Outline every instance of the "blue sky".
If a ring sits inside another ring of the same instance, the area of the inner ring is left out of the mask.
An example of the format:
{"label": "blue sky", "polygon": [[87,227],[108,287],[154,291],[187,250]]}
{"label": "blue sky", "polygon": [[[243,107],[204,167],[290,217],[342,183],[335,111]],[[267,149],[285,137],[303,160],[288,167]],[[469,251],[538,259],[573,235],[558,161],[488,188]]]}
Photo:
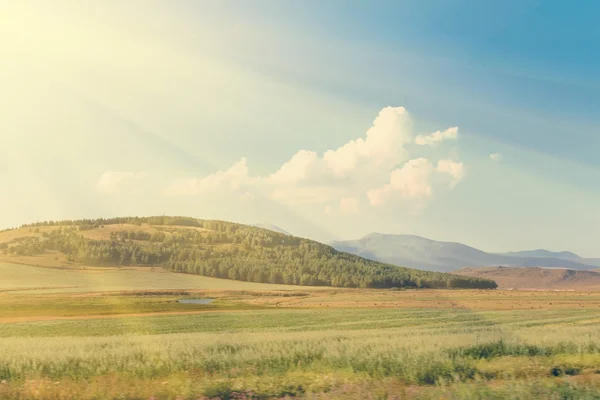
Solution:
{"label": "blue sky", "polygon": [[8,227],[34,220],[119,215],[174,214],[276,224],[293,233],[322,240],[356,238],[371,232],[412,233],[436,239],[463,242],[492,252],[545,247],[599,257],[597,248],[600,226],[600,52],[594,51],[600,38],[598,2],[582,1],[575,5],[549,1],[273,1],[109,1],[0,2],[0,49],[7,57],[0,67],[4,114],[0,121],[0,185],[0,227]]}

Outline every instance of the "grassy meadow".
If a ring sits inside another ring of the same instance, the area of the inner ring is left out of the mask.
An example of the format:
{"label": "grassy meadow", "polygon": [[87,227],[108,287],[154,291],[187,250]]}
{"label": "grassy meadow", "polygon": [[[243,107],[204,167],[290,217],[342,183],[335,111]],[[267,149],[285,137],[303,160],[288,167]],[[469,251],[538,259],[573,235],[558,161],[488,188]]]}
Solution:
{"label": "grassy meadow", "polygon": [[[42,293],[86,292],[98,292],[128,290],[199,289],[246,290],[285,290],[304,289],[300,286],[264,284],[260,283],[236,281],[215,278],[196,275],[170,272],[160,268],[138,267],[120,268],[80,267],[41,267],[0,261],[0,292],[15,291]],[[39,257],[47,261],[47,257]]]}
{"label": "grassy meadow", "polygon": [[[474,399],[503,398],[600,399],[600,292],[536,292],[488,290],[388,290],[313,288],[248,283],[141,269],[119,270],[69,270],[3,264],[0,268],[0,399],[273,399],[290,398],[323,399]],[[211,298],[211,304],[181,304],[178,299]]]}
{"label": "grassy meadow", "polygon": [[352,398],[348,391],[363,393],[358,398],[390,398],[403,394],[416,398],[456,398],[454,387],[478,397],[480,392],[501,395],[512,387],[519,387],[524,399],[533,390],[566,390],[575,393],[595,393],[600,362],[600,318],[595,310],[560,311],[493,311],[475,314],[467,310],[404,310],[332,309],[328,310],[255,310],[183,315],[22,322],[2,324],[0,328],[0,377],[4,383],[0,387],[0,398],[152,398],[232,398],[234,392],[250,393],[252,398],[308,397],[313,396]]}

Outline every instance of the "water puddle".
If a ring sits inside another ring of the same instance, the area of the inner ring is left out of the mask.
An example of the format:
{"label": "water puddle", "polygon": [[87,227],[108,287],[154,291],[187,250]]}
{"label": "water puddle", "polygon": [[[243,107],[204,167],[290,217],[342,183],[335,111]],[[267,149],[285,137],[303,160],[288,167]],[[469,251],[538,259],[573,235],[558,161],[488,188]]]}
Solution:
{"label": "water puddle", "polygon": [[214,300],[212,299],[181,299],[183,300],[178,300],[179,303],[188,304],[208,304],[212,302]]}

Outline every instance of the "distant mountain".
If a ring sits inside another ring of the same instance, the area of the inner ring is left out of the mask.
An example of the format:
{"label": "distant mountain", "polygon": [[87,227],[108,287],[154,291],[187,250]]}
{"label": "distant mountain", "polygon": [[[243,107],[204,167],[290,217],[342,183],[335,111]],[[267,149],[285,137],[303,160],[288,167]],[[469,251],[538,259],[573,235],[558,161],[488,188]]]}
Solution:
{"label": "distant mountain", "polygon": [[438,271],[448,271],[469,265],[494,265],[495,257],[482,251],[459,243],[439,242],[412,235],[392,235],[373,233],[358,240],[352,241],[341,241],[333,242],[332,246],[338,250],[353,253],[364,257],[397,265],[410,266],[417,268]]}
{"label": "distant mountain", "polygon": [[553,259],[566,260],[575,262],[579,264],[583,264],[587,266],[591,266],[596,268],[600,268],[600,258],[584,258],[572,252],[566,251],[558,252],[554,252],[542,249],[537,249],[539,250],[522,251],[503,253],[506,255],[514,257],[537,258],[549,258]]}
{"label": "distant mountain", "polygon": [[556,258],[560,259],[576,261],[580,262],[584,262],[584,259],[576,254],[568,251],[556,252],[549,251],[544,249],[539,249],[537,250],[521,251],[504,253],[505,255],[519,257],[525,257],[548,258]]}
{"label": "distant mountain", "polygon": [[451,273],[458,275],[481,278],[494,280],[502,289],[512,288],[517,289],[532,289],[595,290],[600,288],[600,273],[596,271],[587,271],[553,268],[521,267],[483,267],[479,268],[463,268]]}
{"label": "distant mountain", "polygon": [[394,235],[373,233],[357,240],[332,242],[331,245],[338,250],[353,253],[373,260],[425,270],[449,272],[464,267],[504,266],[565,268],[577,270],[586,270],[598,267],[596,263],[586,263],[586,259],[583,259],[572,253],[554,253],[544,250],[537,250],[529,252],[502,254],[488,253],[460,243],[436,241],[413,235]]}
{"label": "distant mountain", "polygon": [[250,226],[252,226],[265,229],[276,232],[291,236],[291,234],[283,229],[275,225],[269,224],[254,224]]}

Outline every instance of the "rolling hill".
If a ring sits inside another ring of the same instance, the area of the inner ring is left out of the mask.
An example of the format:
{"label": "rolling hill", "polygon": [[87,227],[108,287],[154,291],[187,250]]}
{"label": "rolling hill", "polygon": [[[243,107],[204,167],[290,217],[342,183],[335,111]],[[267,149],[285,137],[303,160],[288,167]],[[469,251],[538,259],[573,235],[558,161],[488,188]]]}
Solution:
{"label": "rolling hill", "polygon": [[543,250],[502,254],[488,253],[460,243],[436,241],[413,235],[394,235],[373,233],[357,240],[332,242],[331,245],[338,250],[355,254],[370,259],[392,264],[433,271],[448,272],[465,267],[507,266],[526,267],[543,267],[564,268],[578,270],[588,270],[598,267],[594,260],[588,261],[570,252],[555,253]]}
{"label": "rolling hill", "polygon": [[551,268],[525,267],[484,267],[480,268],[462,268],[452,273],[463,276],[493,279],[499,286],[499,288],[530,289],[594,290],[600,289],[600,272],[594,271]]}
{"label": "rolling hill", "polygon": [[384,288],[397,287],[446,288],[496,288],[496,283],[488,280],[405,268],[366,259],[311,240],[296,237],[257,227],[222,221],[204,220],[185,217],[173,217],[159,216],[67,221],[53,221],[36,223],[0,233],[0,251],[9,262],[13,258],[52,258],[57,262],[64,260],[63,264],[97,266],[158,266],[169,271],[250,282],[312,286],[358,287]]}

